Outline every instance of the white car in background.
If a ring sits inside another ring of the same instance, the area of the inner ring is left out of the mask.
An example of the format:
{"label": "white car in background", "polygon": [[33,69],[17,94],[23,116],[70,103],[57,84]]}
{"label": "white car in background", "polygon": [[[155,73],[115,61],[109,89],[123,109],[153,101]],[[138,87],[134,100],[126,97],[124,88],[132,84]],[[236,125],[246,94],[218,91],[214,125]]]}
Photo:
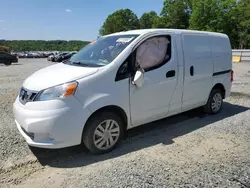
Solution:
{"label": "white car in background", "polygon": [[218,33],[182,30],[162,29],[149,29],[147,30],[136,30],[112,34],[100,38],[86,46],[67,61],[47,67],[36,72],[25,80],[18,96],[13,106],[16,124],[18,129],[29,145],[44,148],[60,148],[83,144],[93,153],[103,153],[112,150],[122,138],[124,131],[141,125],[199,107],[204,107],[205,113],[216,114],[221,110],[223,100],[230,95],[233,78],[232,63],[232,51],[228,35]]}
{"label": "white car in background", "polygon": [[54,57],[53,53],[51,56],[50,54],[47,58],[48,61],[52,61],[53,56]]}

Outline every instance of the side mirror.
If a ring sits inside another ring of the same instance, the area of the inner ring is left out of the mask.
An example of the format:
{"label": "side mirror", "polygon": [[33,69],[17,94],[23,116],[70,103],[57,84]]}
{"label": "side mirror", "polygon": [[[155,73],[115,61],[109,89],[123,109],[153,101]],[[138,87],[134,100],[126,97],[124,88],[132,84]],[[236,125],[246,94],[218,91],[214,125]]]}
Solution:
{"label": "side mirror", "polygon": [[142,87],[144,83],[144,70],[142,69],[138,69],[140,70],[137,70],[133,80],[132,83],[138,87]]}

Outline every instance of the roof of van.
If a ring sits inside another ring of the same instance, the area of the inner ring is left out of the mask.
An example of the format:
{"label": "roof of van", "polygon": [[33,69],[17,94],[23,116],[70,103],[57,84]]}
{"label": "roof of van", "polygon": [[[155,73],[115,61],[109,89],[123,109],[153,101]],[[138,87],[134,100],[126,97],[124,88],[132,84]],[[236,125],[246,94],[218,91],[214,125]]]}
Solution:
{"label": "roof of van", "polygon": [[178,33],[198,33],[203,34],[201,33],[205,34],[205,33],[210,35],[217,36],[225,36],[223,37],[227,36],[226,34],[213,32],[202,31],[192,30],[176,29],[140,29],[136,30],[124,31],[111,34],[108,36],[115,35],[130,35],[135,34],[140,35],[152,32],[162,32],[162,31]]}

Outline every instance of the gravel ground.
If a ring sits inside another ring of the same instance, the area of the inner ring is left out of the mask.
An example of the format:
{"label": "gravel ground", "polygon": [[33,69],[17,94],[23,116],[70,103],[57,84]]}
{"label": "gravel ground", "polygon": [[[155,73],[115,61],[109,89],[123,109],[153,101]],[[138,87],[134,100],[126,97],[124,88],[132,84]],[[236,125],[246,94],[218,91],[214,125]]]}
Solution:
{"label": "gravel ground", "polygon": [[94,156],[87,152],[83,152],[79,146],[58,150],[49,150],[33,148],[29,148],[24,140],[19,134],[14,123],[12,111],[12,105],[18,93],[20,87],[24,79],[33,72],[43,67],[50,65],[46,60],[20,60],[19,64],[7,67],[0,66],[0,165],[0,187],[108,187],[217,187],[250,188],[250,79],[250,63],[234,64],[235,80],[232,89],[232,96],[225,101],[223,110],[220,114],[212,116],[205,116],[195,110],[133,129],[128,132],[125,139],[117,149],[110,153],[98,156]]}

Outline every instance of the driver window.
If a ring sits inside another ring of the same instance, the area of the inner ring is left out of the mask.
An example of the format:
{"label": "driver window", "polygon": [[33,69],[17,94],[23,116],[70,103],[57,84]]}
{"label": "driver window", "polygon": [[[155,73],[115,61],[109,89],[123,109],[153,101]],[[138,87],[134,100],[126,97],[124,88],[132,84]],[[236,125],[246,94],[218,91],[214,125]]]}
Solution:
{"label": "driver window", "polygon": [[171,56],[171,52],[170,37],[164,36],[159,36],[155,37],[148,39],[141,44],[137,49],[136,54],[136,61],[137,65],[138,65],[145,70],[151,70],[160,66],[166,63],[170,57]]}

